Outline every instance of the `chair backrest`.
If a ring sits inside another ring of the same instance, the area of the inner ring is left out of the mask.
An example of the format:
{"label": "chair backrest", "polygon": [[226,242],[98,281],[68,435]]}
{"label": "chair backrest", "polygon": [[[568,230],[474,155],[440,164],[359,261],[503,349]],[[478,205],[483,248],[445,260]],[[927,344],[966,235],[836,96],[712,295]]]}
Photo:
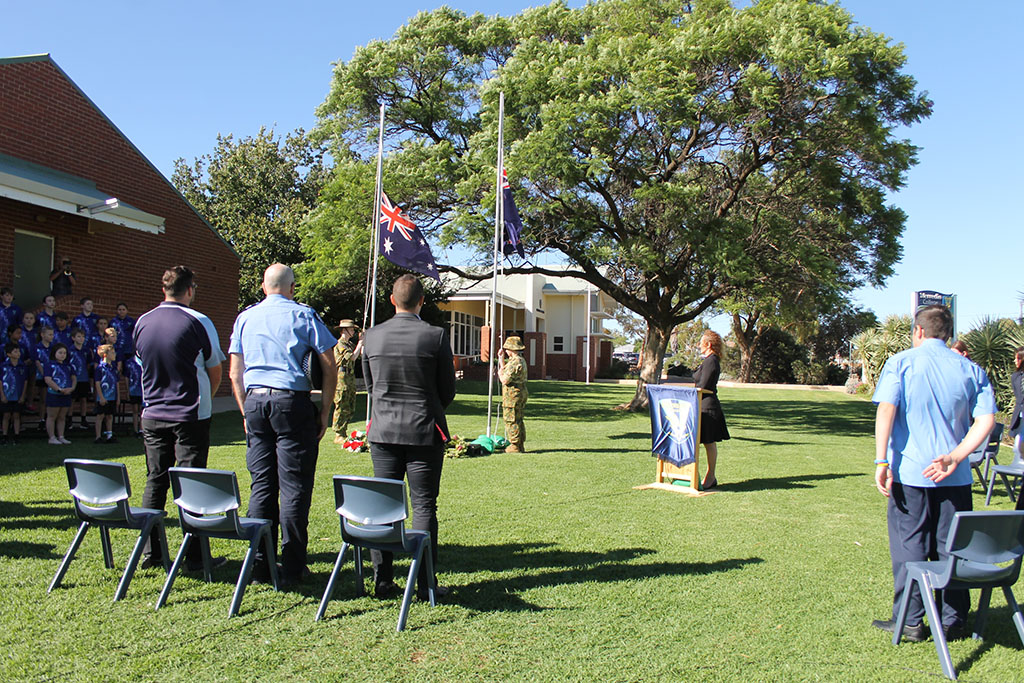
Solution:
{"label": "chair backrest", "polygon": [[105,522],[116,518],[128,521],[130,517],[129,500],[131,493],[127,470],[125,464],[100,461],[73,459],[68,459],[64,461],[68,479],[70,492],[73,497],[77,515],[84,520],[93,520],[100,515]]}
{"label": "chair backrest", "polygon": [[947,543],[947,551],[955,557],[974,562],[990,564],[998,564],[1015,560],[1019,563],[1024,553],[1024,511],[975,511],[973,512],[957,512],[954,516]]}
{"label": "chair backrest", "polygon": [[366,477],[336,475],[333,479],[335,492],[336,510],[341,518],[342,535],[379,543],[395,543],[404,544],[405,536],[404,520],[408,517],[405,482],[400,480]]}
{"label": "chair backrest", "polygon": [[238,521],[238,509],[240,505],[240,497],[236,475],[233,471],[213,470],[197,468],[183,468],[171,467],[169,471],[174,500],[181,513],[180,517],[182,528],[188,532],[236,533],[241,536],[243,532]]}
{"label": "chair backrest", "polygon": [[990,434],[988,442],[984,451],[989,455],[994,455],[998,452],[1004,429],[1004,425],[1000,422],[996,422]]}

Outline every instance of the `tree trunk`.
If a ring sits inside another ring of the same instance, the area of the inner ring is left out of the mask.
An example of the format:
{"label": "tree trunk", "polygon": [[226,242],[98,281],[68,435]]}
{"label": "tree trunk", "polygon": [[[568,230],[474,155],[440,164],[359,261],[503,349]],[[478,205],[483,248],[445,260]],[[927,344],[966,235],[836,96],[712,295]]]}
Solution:
{"label": "tree trunk", "polygon": [[645,388],[648,383],[659,384],[668,340],[673,328],[671,324],[660,326],[648,321],[640,361],[640,375],[638,379],[636,393],[631,401],[616,407],[618,409],[639,412],[647,409],[648,403],[647,393]]}
{"label": "tree trunk", "polygon": [[732,328],[733,334],[740,351],[740,371],[737,380],[742,383],[750,383],[752,371],[752,362],[760,336],[760,331],[755,327],[760,314],[754,313],[749,315],[745,322],[739,314],[733,313],[732,318]]}

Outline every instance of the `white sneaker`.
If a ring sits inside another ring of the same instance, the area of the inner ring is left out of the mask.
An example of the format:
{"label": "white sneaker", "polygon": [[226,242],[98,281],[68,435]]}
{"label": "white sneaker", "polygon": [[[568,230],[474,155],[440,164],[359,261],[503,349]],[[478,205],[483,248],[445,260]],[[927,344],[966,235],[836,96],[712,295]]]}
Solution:
{"label": "white sneaker", "polygon": [[58,440],[61,444],[66,445],[70,445],[71,443],[72,442],[64,437],[58,437]]}
{"label": "white sneaker", "polygon": [[59,441],[56,437],[51,437],[47,442],[51,445],[63,445],[61,441]]}

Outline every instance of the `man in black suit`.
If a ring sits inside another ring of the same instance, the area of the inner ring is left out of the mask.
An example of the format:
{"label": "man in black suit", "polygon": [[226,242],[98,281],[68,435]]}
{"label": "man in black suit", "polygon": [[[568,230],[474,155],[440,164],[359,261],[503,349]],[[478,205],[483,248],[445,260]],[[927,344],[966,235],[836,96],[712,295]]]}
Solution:
{"label": "man in black suit", "polygon": [[[408,477],[413,515],[413,529],[430,531],[432,558],[436,572],[438,540],[437,500],[444,456],[444,443],[449,438],[445,410],[455,397],[455,378],[452,352],[447,333],[441,328],[432,326],[418,318],[424,299],[422,282],[407,273],[396,280],[390,299],[397,311],[393,318],[366,331],[363,346],[363,370],[367,391],[371,398],[371,412],[367,430],[375,476],[401,480]],[[396,595],[399,591],[393,580],[393,555],[373,550],[375,594],[381,598]],[[417,585],[419,598],[425,599],[427,588],[426,563],[422,563]],[[448,590],[438,586],[437,597],[447,594]]]}

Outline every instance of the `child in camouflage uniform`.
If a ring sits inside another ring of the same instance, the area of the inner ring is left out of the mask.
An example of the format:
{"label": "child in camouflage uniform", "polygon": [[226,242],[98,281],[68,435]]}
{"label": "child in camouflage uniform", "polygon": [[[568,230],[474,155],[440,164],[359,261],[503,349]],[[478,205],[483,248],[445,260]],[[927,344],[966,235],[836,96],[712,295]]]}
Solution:
{"label": "child in camouflage uniform", "polygon": [[527,401],[527,369],[525,361],[519,352],[525,349],[518,336],[510,336],[503,345],[503,350],[499,355],[498,375],[502,385],[502,402],[506,433],[510,445],[506,448],[506,452],[525,452],[525,443],[526,433],[523,415],[524,408]]}
{"label": "child in camouflage uniform", "polygon": [[356,390],[355,363],[362,350],[362,343],[353,341],[358,335],[358,328],[354,321],[348,319],[340,321],[336,331],[340,339],[334,349],[334,353],[338,374],[338,380],[334,400],[334,413],[333,430],[335,434],[333,442],[340,445],[344,444],[347,438],[347,427],[354,413],[357,389]]}

